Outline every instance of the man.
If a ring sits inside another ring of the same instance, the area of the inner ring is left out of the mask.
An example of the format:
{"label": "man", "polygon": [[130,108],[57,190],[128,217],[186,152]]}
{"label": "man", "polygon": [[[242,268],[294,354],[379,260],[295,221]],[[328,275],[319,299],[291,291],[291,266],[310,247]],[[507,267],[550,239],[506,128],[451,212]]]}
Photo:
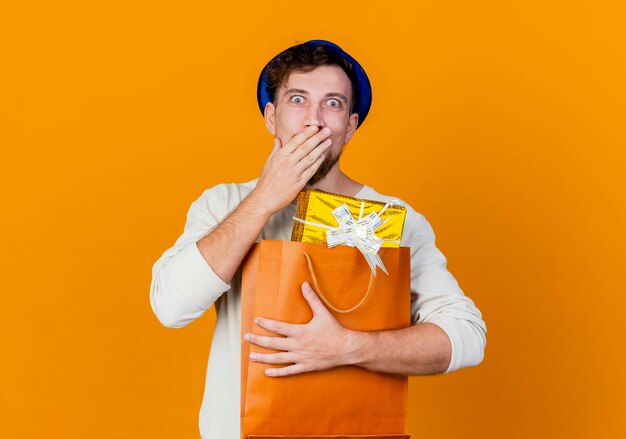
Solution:
{"label": "man", "polygon": [[[212,304],[216,305],[217,319],[207,371],[205,393],[200,414],[200,430],[203,438],[235,439],[239,437],[240,358],[242,336],[240,332],[241,262],[253,243],[261,239],[289,240],[295,208],[292,203],[301,189],[314,188],[355,197],[388,202],[392,199],[348,177],[340,169],[339,156],[367,115],[371,101],[370,83],[361,66],[349,55],[333,43],[315,40],[292,47],[275,57],[264,69],[259,80],[258,99],[268,131],[274,136],[274,145],[258,180],[242,184],[224,184],[208,189],[190,206],[183,236],[154,264],[151,288],[151,305],[159,320],[167,327],[181,327],[201,316]],[[313,319],[306,325],[287,324],[258,317],[254,323],[275,333],[276,337],[243,334],[243,342],[253,343],[249,360],[269,364],[265,374],[275,378],[350,364],[381,372],[411,375],[442,373],[481,363],[483,357],[486,327],[477,308],[462,292],[446,268],[446,260],[435,246],[432,229],[424,217],[408,207],[402,244],[411,248],[412,326],[401,330],[374,332],[354,332],[342,327],[326,309],[308,283],[303,283],[302,292],[313,311]],[[264,354],[255,352],[254,345],[272,348],[280,353]]]}

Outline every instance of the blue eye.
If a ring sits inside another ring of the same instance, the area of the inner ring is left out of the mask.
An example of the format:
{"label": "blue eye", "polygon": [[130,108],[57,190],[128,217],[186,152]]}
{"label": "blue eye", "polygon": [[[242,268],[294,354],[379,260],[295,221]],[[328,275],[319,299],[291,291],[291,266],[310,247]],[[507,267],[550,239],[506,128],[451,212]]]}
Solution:
{"label": "blue eye", "polygon": [[290,97],[290,101],[294,103],[302,103],[304,102],[304,98],[301,96],[297,95]]}

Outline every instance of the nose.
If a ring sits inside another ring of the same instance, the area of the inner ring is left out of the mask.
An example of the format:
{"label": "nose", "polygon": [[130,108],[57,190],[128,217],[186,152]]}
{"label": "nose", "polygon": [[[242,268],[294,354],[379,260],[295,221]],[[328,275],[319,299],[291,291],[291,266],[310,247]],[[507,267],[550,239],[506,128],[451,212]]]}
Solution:
{"label": "nose", "polygon": [[315,126],[321,129],[325,126],[324,123],[320,104],[312,103],[309,107],[306,114],[305,118],[304,123],[306,127]]}

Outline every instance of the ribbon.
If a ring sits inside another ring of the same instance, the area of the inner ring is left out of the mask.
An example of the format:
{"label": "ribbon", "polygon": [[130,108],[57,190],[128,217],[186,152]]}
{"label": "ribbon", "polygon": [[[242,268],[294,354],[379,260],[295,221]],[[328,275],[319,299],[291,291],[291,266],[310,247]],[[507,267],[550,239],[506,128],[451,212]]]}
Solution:
{"label": "ribbon", "polygon": [[332,213],[338,225],[335,227],[308,221],[295,217],[293,219],[304,224],[328,229],[326,233],[327,244],[330,249],[339,245],[346,245],[350,247],[355,247],[362,253],[366,260],[375,277],[376,274],[376,267],[380,267],[387,275],[388,273],[378,253],[379,250],[385,241],[399,243],[399,241],[389,240],[377,237],[375,231],[389,220],[382,221],[380,215],[391,205],[403,205],[398,200],[394,200],[384,206],[378,213],[372,212],[363,218],[363,213],[365,202],[366,201],[362,200],[358,220],[354,219],[347,205],[344,203],[332,211]]}

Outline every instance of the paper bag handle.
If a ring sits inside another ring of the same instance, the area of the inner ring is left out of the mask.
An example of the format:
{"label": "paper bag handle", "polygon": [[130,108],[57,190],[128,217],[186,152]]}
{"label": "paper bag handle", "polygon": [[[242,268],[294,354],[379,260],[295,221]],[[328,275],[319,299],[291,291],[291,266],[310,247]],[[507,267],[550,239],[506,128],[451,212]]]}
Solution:
{"label": "paper bag handle", "polygon": [[327,307],[334,311],[338,313],[349,313],[354,311],[360,307],[366,300],[370,294],[373,281],[374,277],[373,272],[370,272],[370,278],[367,290],[365,294],[361,300],[355,305],[351,308],[347,309],[340,309],[334,306],[325,296],[321,290],[317,281],[317,278],[315,274],[311,258],[305,251],[304,256],[306,257],[308,265],[309,270],[312,278],[315,289],[315,291],[322,300]]}

